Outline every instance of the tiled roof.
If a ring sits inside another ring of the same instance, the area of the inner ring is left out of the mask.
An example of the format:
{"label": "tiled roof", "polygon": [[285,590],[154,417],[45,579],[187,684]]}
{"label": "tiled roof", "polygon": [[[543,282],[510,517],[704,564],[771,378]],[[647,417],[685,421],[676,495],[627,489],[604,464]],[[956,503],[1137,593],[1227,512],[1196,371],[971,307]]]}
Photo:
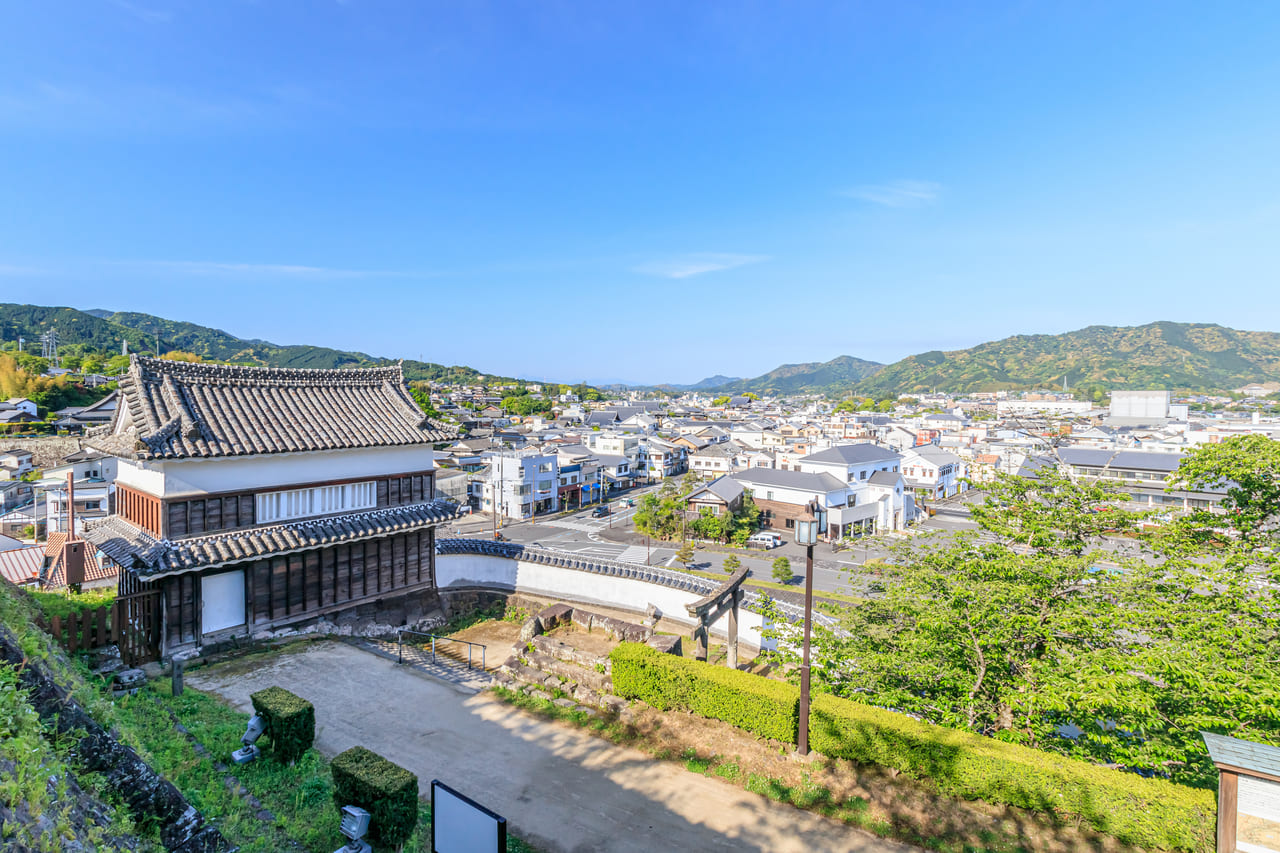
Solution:
{"label": "tiled roof", "polygon": [[[106,580],[113,578],[117,575],[117,567],[98,561],[94,548],[88,547],[84,549],[84,583],[90,583]],[[47,588],[61,588],[67,586],[66,573],[66,567],[63,561],[63,552],[60,548],[45,573],[42,583]]]}
{"label": "tiled roof", "polygon": [[[478,554],[512,559],[560,568],[651,583],[705,596],[719,589],[722,582],[654,566],[643,565],[585,556],[577,552],[565,552],[538,546],[496,542],[480,538],[441,538],[436,540],[436,553],[441,556],[456,554]],[[779,597],[771,597],[773,606],[792,622],[804,619],[804,609]],[[743,607],[758,613],[764,607],[766,595],[745,589]],[[839,633],[843,631],[830,615],[815,612],[811,614],[812,620]]]}
{"label": "tiled roof", "polygon": [[896,486],[902,477],[899,472],[875,471],[870,477],[868,481],[871,485],[886,486]]}
{"label": "tiled roof", "polygon": [[44,560],[44,549],[37,545],[33,546],[0,551],[0,577],[14,584],[23,584],[33,582],[37,577]]}
{"label": "tiled roof", "polygon": [[901,455],[891,449],[867,443],[855,443],[857,444],[838,445],[826,450],[814,453],[801,459],[800,462],[851,464],[860,464],[898,459]]}
{"label": "tiled roof", "polygon": [[733,479],[751,488],[757,488],[761,486],[770,486],[807,492],[827,494],[846,488],[846,483],[827,473],[814,473],[759,467],[753,467],[730,475]]}
{"label": "tiled roof", "polygon": [[431,444],[453,436],[450,428],[427,418],[407,393],[400,365],[354,370],[316,370],[265,368],[191,363],[145,358],[134,355],[128,372],[120,381],[121,404],[111,425],[89,439],[89,445],[114,455],[140,459],[202,458],[399,445]]}
{"label": "tiled roof", "polygon": [[169,541],[158,539],[118,516],[112,516],[86,530],[85,537],[113,560],[145,577],[179,573],[419,529],[431,527],[458,517],[458,507],[446,502],[431,502],[292,522]]}

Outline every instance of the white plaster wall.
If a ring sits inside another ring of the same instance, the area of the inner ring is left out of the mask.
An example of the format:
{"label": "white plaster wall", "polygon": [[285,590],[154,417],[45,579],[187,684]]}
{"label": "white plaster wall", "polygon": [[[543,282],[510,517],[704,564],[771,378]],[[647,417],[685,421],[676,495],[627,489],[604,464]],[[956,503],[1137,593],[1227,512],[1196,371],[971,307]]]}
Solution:
{"label": "white plaster wall", "polygon": [[[474,554],[444,554],[436,559],[437,584],[441,589],[472,587],[499,588],[576,603],[593,604],[624,610],[643,616],[648,605],[653,603],[665,618],[692,628],[695,623],[684,607],[698,600],[700,595],[636,579],[624,578],[499,557]],[[738,636],[741,644],[760,650],[763,616],[740,607]],[[712,634],[727,637],[727,615],[712,626]]]}
{"label": "white plaster wall", "polygon": [[156,495],[171,497],[193,494],[271,488],[331,480],[381,476],[434,469],[433,450],[428,444],[409,447],[385,447],[263,455],[214,459],[191,459],[148,462],[121,459],[117,481]]}
{"label": "white plaster wall", "polygon": [[121,458],[118,463],[116,482],[139,490],[152,495],[164,495],[164,474],[159,465]]}

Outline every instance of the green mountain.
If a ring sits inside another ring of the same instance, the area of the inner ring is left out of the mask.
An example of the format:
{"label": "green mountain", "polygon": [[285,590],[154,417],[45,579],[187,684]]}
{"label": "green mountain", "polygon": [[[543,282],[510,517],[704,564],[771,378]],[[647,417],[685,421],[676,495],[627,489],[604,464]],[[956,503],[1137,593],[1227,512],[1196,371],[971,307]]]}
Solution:
{"label": "green mountain", "polygon": [[849,356],[840,356],[827,362],[783,365],[768,373],[751,379],[736,380],[705,390],[725,394],[740,394],[751,392],[759,394],[778,395],[809,393],[828,393],[845,389],[884,369],[884,365]]}
{"label": "green mountain", "polygon": [[[283,346],[260,340],[241,339],[227,332],[187,322],[175,321],[140,313],[9,304],[0,304],[0,340],[11,343],[21,336],[28,341],[28,349],[38,351],[40,334],[56,326],[61,348],[67,354],[90,350],[110,355],[120,352],[122,340],[128,340],[131,351],[155,352],[158,333],[161,351],[182,350],[212,360],[280,367],[332,369],[380,365],[393,361],[361,353],[304,345]],[[491,381],[515,381],[510,379],[482,374],[473,368],[406,360],[402,363],[408,381],[431,380],[468,384],[478,382],[482,376]]]}
{"label": "green mountain", "polygon": [[1092,326],[1060,335],[1019,335],[962,350],[926,352],[900,360],[858,383],[853,390],[874,398],[933,390],[962,393],[967,392],[1061,387],[1065,381],[1070,388],[1166,389],[1187,392],[1226,390],[1254,381],[1280,381],[1280,333],[1240,331],[1216,325],[1157,322],[1137,327]]}

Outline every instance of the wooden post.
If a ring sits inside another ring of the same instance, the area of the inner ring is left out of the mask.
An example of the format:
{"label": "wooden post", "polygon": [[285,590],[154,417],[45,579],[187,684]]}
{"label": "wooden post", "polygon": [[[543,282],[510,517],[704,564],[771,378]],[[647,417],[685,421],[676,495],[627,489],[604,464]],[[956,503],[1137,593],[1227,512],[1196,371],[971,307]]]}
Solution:
{"label": "wooden post", "polygon": [[1221,769],[1218,796],[1217,829],[1217,853],[1236,853],[1236,840],[1239,774]]}
{"label": "wooden post", "polygon": [[741,590],[734,590],[732,604],[728,614],[728,652],[727,663],[729,668],[738,669],[738,627],[739,605],[742,594]]}
{"label": "wooden post", "polygon": [[55,614],[51,621],[50,632],[56,642],[63,643],[61,617]]}

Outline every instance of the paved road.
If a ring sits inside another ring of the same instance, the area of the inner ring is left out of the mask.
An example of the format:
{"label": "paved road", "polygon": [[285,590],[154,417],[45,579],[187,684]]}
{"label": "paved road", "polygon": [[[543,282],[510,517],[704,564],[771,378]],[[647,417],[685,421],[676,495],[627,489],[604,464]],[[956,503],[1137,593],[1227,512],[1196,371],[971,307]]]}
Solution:
{"label": "paved road", "polygon": [[911,848],[781,804],[591,736],[569,727],[541,720],[502,703],[486,693],[470,696],[373,654],[340,642],[321,642],[294,653],[236,661],[187,673],[187,686],[220,694],[241,710],[250,711],[249,693],[276,684],[311,700],[316,708],[318,749],[329,756],[360,744],[416,772],[423,793],[436,777],[508,818],[511,832],[550,853],[651,853],[657,851],[808,853],[812,851],[857,851],[861,853],[910,853]]}

